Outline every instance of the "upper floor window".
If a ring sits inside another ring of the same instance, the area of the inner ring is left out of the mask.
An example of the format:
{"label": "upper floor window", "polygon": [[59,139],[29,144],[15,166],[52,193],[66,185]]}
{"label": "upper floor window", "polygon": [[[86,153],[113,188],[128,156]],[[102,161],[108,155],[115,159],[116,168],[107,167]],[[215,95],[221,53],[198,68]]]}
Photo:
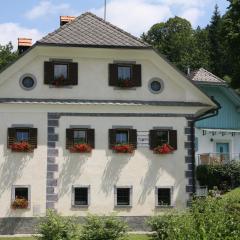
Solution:
{"label": "upper floor window", "polygon": [[85,130],[74,130],[74,134],[73,138],[74,144],[85,143],[87,143],[87,131]]}
{"label": "upper floor window", "polygon": [[25,141],[27,142],[29,139],[29,130],[27,129],[16,129],[16,142],[20,142]]}
{"label": "upper floor window", "polygon": [[47,84],[60,87],[62,86],[73,85],[77,85],[78,83],[78,63],[60,61],[60,62],[55,61],[51,61],[49,62],[44,62],[44,83]]}
{"label": "upper floor window", "polygon": [[116,133],[116,144],[125,144],[129,142],[128,137],[129,133],[128,135],[128,130],[117,130]]}
{"label": "upper floor window", "polygon": [[122,64],[109,64],[109,84],[110,86],[114,86],[122,88],[126,88],[137,87],[141,86],[141,65],[135,64],[126,64],[120,63]]}

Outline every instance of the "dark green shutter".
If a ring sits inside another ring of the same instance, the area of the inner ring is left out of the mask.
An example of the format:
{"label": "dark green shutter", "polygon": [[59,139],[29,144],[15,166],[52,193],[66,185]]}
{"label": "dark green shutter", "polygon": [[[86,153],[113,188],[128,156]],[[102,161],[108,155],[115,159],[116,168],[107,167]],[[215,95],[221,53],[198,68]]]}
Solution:
{"label": "dark green shutter", "polygon": [[157,133],[156,135],[157,131],[155,130],[150,130],[149,133],[149,146],[152,151],[156,146],[157,148],[158,143],[157,145]]}
{"label": "dark green shutter", "polygon": [[169,145],[173,147],[175,151],[176,149],[177,151],[177,131],[175,130],[169,130]]}
{"label": "dark green shutter", "polygon": [[68,149],[72,147],[74,143],[74,129],[66,129],[66,149]]}
{"label": "dark green shutter", "polygon": [[44,62],[44,84],[51,84],[53,82],[54,78],[54,66],[53,62]]}
{"label": "dark green shutter", "polygon": [[16,128],[8,128],[8,134],[7,143],[7,147],[10,148],[12,144],[16,141]]}
{"label": "dark green shutter", "polygon": [[133,145],[135,150],[137,147],[137,130],[135,129],[129,129],[129,144]]}
{"label": "dark green shutter", "polygon": [[69,63],[69,77],[67,86],[68,85],[78,85],[78,63]]}
{"label": "dark green shutter", "polygon": [[94,150],[95,146],[95,130],[93,129],[87,129],[87,142]]}
{"label": "dark green shutter", "polygon": [[141,65],[139,64],[135,64],[137,65],[133,65],[132,68],[132,75],[134,86],[138,87],[142,86],[142,74]]}
{"label": "dark green shutter", "polygon": [[113,149],[112,148],[116,143],[116,129],[109,129],[109,149]]}
{"label": "dark green shutter", "polygon": [[118,75],[118,65],[116,64],[109,64],[109,86],[115,86],[117,85]]}
{"label": "dark green shutter", "polygon": [[29,128],[29,141],[28,141],[30,145],[34,148],[37,148],[37,128]]}

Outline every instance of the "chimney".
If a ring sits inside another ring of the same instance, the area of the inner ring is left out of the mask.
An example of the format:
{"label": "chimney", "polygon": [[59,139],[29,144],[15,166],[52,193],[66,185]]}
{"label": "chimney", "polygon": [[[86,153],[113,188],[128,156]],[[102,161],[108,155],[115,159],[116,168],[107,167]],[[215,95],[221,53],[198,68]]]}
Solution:
{"label": "chimney", "polygon": [[32,46],[32,39],[26,38],[18,38],[18,50],[19,54],[21,54],[27,50]]}
{"label": "chimney", "polygon": [[60,16],[60,26],[66,25],[65,24],[70,22],[74,20],[76,17],[70,16]]}

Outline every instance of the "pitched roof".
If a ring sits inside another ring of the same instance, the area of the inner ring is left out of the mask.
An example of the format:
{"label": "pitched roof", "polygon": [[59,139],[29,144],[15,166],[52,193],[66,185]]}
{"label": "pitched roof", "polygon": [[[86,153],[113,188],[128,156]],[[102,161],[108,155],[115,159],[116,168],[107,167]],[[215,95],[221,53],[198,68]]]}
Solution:
{"label": "pitched roof", "polygon": [[200,70],[194,71],[192,72],[189,77],[191,80],[197,83],[212,84],[217,84],[224,85],[228,84],[226,82],[215,75],[203,68],[198,69]]}
{"label": "pitched roof", "polygon": [[37,44],[42,45],[59,45],[70,46],[93,47],[110,47],[115,48],[119,47],[126,48],[151,48],[151,46],[139,39],[106,21],[102,19],[91,13],[88,12],[81,15],[74,20],[66,24],[59,28],[55,31],[49,34],[37,42]]}

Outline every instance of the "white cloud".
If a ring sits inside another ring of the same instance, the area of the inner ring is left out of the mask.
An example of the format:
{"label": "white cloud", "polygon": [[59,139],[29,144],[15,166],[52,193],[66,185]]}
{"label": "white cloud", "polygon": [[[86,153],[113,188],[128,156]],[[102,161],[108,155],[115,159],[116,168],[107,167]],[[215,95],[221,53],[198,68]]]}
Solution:
{"label": "white cloud", "polygon": [[7,44],[10,40],[13,44],[15,49],[17,48],[17,41],[18,37],[22,37],[31,38],[33,39],[33,43],[37,40],[38,40],[44,35],[36,29],[33,28],[31,29],[24,27],[23,27],[18,24],[9,22],[10,23],[6,23],[0,24],[0,44],[3,45]]}
{"label": "white cloud", "polygon": [[186,9],[186,10],[182,12],[181,17],[186,19],[191,22],[194,27],[196,27],[198,25],[198,21],[201,16],[205,14],[204,13],[201,9],[195,8],[190,8]]}
{"label": "white cloud", "polygon": [[73,15],[73,9],[71,9],[70,5],[65,3],[64,3],[57,5],[53,4],[52,2],[48,0],[43,0],[45,1],[42,1],[37,5],[25,14],[25,16],[29,19],[36,19],[40,17],[51,15]]}
{"label": "white cloud", "polygon": [[165,4],[169,6],[180,6],[181,8],[184,7],[203,7],[207,5],[213,1],[211,0],[156,0],[153,2],[161,3]]}
{"label": "white cloud", "polygon": [[[137,36],[146,31],[154,24],[165,20],[172,16],[172,13],[170,7],[164,4],[143,0],[111,0],[107,5],[107,20],[113,24]],[[103,7],[99,9],[91,9],[94,13],[103,18],[103,14],[104,10]]]}

